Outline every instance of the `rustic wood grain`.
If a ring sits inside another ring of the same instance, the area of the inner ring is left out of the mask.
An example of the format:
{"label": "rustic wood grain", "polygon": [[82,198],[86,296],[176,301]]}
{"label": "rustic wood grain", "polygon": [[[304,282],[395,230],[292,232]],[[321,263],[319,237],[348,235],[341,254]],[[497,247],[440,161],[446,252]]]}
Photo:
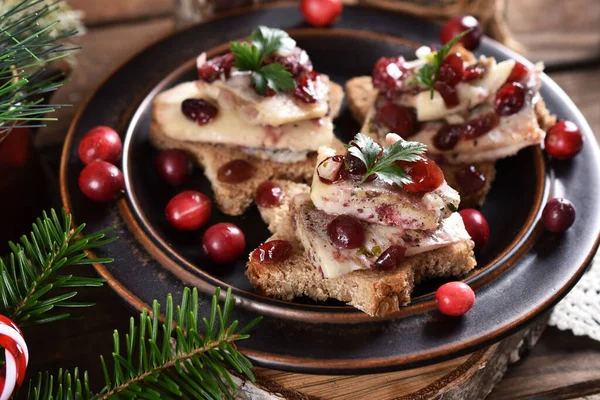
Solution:
{"label": "rustic wood grain", "polygon": [[112,24],[132,20],[166,16],[172,12],[175,0],[66,0],[73,8],[81,10],[85,12],[84,22],[90,27],[99,24],[111,23]]}

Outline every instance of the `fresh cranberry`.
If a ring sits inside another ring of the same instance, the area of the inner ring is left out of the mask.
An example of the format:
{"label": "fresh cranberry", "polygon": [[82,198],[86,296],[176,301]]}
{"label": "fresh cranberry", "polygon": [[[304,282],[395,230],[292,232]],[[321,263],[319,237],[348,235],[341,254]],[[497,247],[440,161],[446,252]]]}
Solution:
{"label": "fresh cranberry", "polygon": [[542,219],[544,226],[549,232],[560,233],[565,231],[573,225],[576,215],[576,210],[573,204],[568,200],[564,198],[554,198],[549,201],[544,208],[542,215]]}
{"label": "fresh cranberry", "polygon": [[102,160],[114,164],[118,162],[122,153],[122,145],[121,140],[117,132],[113,129],[107,126],[98,126],[88,131],[79,144],[79,156],[82,162],[86,165],[96,160]]}
{"label": "fresh cranberry", "polygon": [[262,264],[269,264],[281,262],[287,260],[290,256],[293,249],[291,243],[285,240],[273,240],[265,243],[258,247],[252,254],[252,259]]}
{"label": "fresh cranberry", "polygon": [[207,223],[211,213],[211,203],[209,198],[203,194],[196,191],[183,191],[172,198],[167,205],[165,209],[166,218],[173,228],[182,231],[191,231],[196,230],[202,227]]}
{"label": "fresh cranberry", "polygon": [[467,67],[464,71],[463,78],[464,81],[471,81],[477,79],[478,79],[482,76],[485,71],[484,68],[478,65],[473,65],[475,66],[471,66]]}
{"label": "fresh cranberry", "polygon": [[222,264],[231,263],[240,257],[244,252],[246,243],[244,234],[236,225],[229,223],[219,223],[210,227],[204,234],[202,241],[204,251],[215,263]]}
{"label": "fresh cranberry", "polygon": [[305,20],[311,25],[319,27],[329,26],[335,22],[342,12],[343,6],[341,0],[301,0],[300,5],[300,10]]}
{"label": "fresh cranberry", "polygon": [[218,56],[206,61],[204,64],[197,69],[199,79],[208,82],[212,82],[216,80],[222,72],[228,78],[235,61],[234,53],[228,53],[222,56]]}
{"label": "fresh cranberry", "polygon": [[319,73],[315,71],[310,71],[297,78],[296,87],[294,90],[294,94],[297,98],[306,103],[314,103],[318,101],[319,97],[319,87],[323,84],[320,77]]}
{"label": "fresh cranberry", "polygon": [[507,82],[520,82],[524,80],[528,75],[529,73],[529,69],[523,64],[519,62],[516,62],[508,78],[507,77]]}
{"label": "fresh cranberry", "polygon": [[439,129],[433,139],[433,143],[436,148],[442,150],[451,150],[456,146],[461,135],[462,125],[453,125],[445,124]]}
{"label": "fresh cranberry", "polygon": [[468,234],[470,235],[478,250],[482,248],[488,242],[489,236],[489,226],[484,216],[478,210],[472,209],[464,209],[459,211]]}
{"label": "fresh cranberry", "polygon": [[474,118],[468,121],[462,126],[461,133],[461,137],[466,140],[470,140],[475,139],[487,133],[499,125],[499,116],[494,112],[490,112]]}
{"label": "fresh cranberry", "polygon": [[383,57],[378,60],[373,69],[372,74],[372,79],[374,87],[380,91],[389,95],[392,92],[400,88],[401,84],[401,78],[403,77],[407,70],[405,66],[405,59],[401,56],[390,58]]}
{"label": "fresh cranberry", "polygon": [[473,307],[475,300],[475,294],[471,287],[465,283],[457,281],[447,283],[438,288],[435,295],[436,306],[441,313],[451,316],[461,316],[468,312]]}
{"label": "fresh cranberry", "polygon": [[344,167],[344,157],[337,155],[324,159],[317,167],[317,174],[320,181],[326,184],[332,184],[340,181],[346,179],[346,170]]}
{"label": "fresh cranberry", "polygon": [[281,186],[274,182],[270,181],[265,181],[259,185],[256,191],[255,202],[260,207],[267,208],[271,208],[279,206],[285,194]]}
{"label": "fresh cranberry", "polygon": [[502,116],[506,116],[514,114],[521,110],[525,101],[525,89],[519,82],[508,82],[498,92],[495,99],[494,104],[495,111]]}
{"label": "fresh cranberry", "polygon": [[189,119],[196,122],[199,125],[204,125],[211,121],[218,113],[218,109],[212,104],[202,99],[187,99],[182,102],[181,106],[181,110],[184,115]]}
{"label": "fresh cranberry", "polygon": [[480,171],[478,171],[474,165],[470,165],[464,167],[460,169],[455,172],[455,178],[459,186],[462,190],[461,192],[465,194],[472,194],[477,192],[485,186],[486,178]]}
{"label": "fresh cranberry", "polygon": [[331,241],[336,247],[346,249],[356,249],[362,247],[365,239],[364,230],[361,222],[355,217],[348,215],[339,215],[327,225],[327,229],[328,235]]}
{"label": "fresh cranberry", "polygon": [[182,184],[191,175],[192,164],[186,152],[178,149],[169,149],[159,153],[155,161],[155,168],[160,178],[165,182],[171,185],[176,186]]}
{"label": "fresh cranberry", "polygon": [[459,100],[457,92],[455,88],[451,86],[444,82],[438,81],[434,83],[434,89],[439,92],[442,97],[446,107],[451,108],[455,107],[459,105]]}
{"label": "fresh cranberry", "polygon": [[441,43],[445,45],[462,32],[473,29],[467,34],[458,41],[463,44],[463,46],[469,50],[475,50],[479,45],[483,34],[481,28],[477,19],[469,15],[467,16],[457,17],[447,22],[444,26],[441,32]]}
{"label": "fresh cranberry", "polygon": [[[353,155],[349,153],[345,157],[345,170],[350,176],[353,180],[357,181],[361,181],[364,177],[367,171],[366,166],[363,161]],[[366,182],[370,182],[376,179],[378,177],[374,174],[372,174],[367,177]]]}
{"label": "fresh cranberry", "polygon": [[554,157],[560,159],[566,159],[571,158],[578,154],[583,149],[583,137],[580,130],[576,124],[570,121],[562,120],[549,129],[545,138],[545,152]]}
{"label": "fresh cranberry", "polygon": [[438,165],[432,160],[426,157],[422,158],[424,159],[414,162],[407,162],[403,161],[398,163],[410,177],[411,176],[413,182],[403,186],[406,191],[416,193],[430,192],[436,189],[444,183],[444,176],[442,171]]}
{"label": "fresh cranberry", "polygon": [[295,48],[291,53],[285,55],[281,55],[277,53],[272,54],[265,59],[263,63],[265,65],[274,63],[278,63],[282,65],[295,77],[312,70],[312,63],[307,53],[303,50],[299,48]]}
{"label": "fresh cranberry", "polygon": [[397,268],[399,263],[405,258],[406,249],[404,246],[396,245],[391,245],[386,251],[381,254],[375,262],[373,266],[374,269],[379,270],[391,271]]}
{"label": "fresh cranberry", "polygon": [[450,86],[454,87],[463,80],[464,71],[463,60],[461,54],[457,53],[453,53],[448,55],[443,61],[440,67],[438,74],[438,80],[444,82]]}
{"label": "fresh cranberry", "polygon": [[250,179],[254,176],[256,168],[250,163],[244,160],[240,159],[235,159],[223,165],[218,169],[217,174],[217,179],[222,182],[229,183],[238,183],[246,181]]}
{"label": "fresh cranberry", "polygon": [[395,133],[404,138],[414,135],[418,131],[419,127],[417,116],[414,109],[396,104],[391,102],[386,102],[378,109],[376,116],[376,120],[384,124],[391,132]]}
{"label": "fresh cranberry", "polygon": [[98,160],[92,162],[83,168],[79,176],[78,182],[81,190],[85,196],[97,202],[109,202],[121,195],[124,189],[124,178],[122,172],[115,166],[105,161]]}

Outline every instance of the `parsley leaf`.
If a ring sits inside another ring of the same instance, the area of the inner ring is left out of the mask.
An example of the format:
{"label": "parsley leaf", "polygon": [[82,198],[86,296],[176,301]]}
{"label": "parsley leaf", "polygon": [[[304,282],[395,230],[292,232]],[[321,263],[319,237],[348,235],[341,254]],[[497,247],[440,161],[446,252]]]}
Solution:
{"label": "parsley leaf", "polygon": [[283,65],[279,63],[273,63],[263,66],[262,64],[266,57],[277,51],[290,51],[295,48],[296,42],[284,31],[263,26],[262,25],[249,36],[249,43],[239,42],[231,42],[230,48],[235,58],[235,65],[238,70],[252,72],[252,82],[259,94],[264,95],[268,88],[276,92],[289,90],[295,88],[295,82],[291,73],[287,71]]}
{"label": "parsley leaf", "polygon": [[382,148],[375,141],[369,137],[359,133],[355,137],[346,147],[349,153],[360,159],[366,165],[367,171],[360,184],[364,183],[370,175],[374,174],[386,183],[391,184],[396,184],[400,186],[412,183],[412,179],[396,162],[401,161],[414,162],[422,159],[421,155],[426,151],[426,146],[422,143],[406,141],[402,138],[390,146]]}
{"label": "parsley leaf", "polygon": [[439,71],[444,59],[448,54],[453,46],[463,37],[472,31],[472,29],[463,32],[456,36],[439,50],[432,55],[432,63],[429,63],[420,68],[415,76],[415,79],[410,83],[415,84],[421,84],[430,89],[430,98],[433,99],[435,90],[434,85],[438,77]]}

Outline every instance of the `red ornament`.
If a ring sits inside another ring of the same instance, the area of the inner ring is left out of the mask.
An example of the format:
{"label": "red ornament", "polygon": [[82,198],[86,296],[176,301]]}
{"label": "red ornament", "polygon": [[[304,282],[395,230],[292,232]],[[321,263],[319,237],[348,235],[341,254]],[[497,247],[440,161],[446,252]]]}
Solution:
{"label": "red ornament", "polygon": [[0,315],[0,344],[5,350],[5,364],[0,371],[0,400],[7,400],[11,398],[13,394],[22,384],[24,380],[29,358],[28,350],[22,334],[20,330],[14,322],[5,316]]}

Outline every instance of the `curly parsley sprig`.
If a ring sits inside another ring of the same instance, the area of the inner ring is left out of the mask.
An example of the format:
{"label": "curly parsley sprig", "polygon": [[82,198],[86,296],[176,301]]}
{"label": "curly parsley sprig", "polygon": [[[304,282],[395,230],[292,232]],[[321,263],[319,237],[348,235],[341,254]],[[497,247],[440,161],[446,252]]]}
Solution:
{"label": "curly parsley sprig", "polygon": [[249,43],[245,42],[231,42],[230,48],[235,57],[235,66],[241,71],[248,71],[252,72],[252,81],[258,93],[262,95],[266,94],[268,88],[276,92],[289,90],[295,88],[295,83],[292,75],[281,63],[273,63],[266,65],[262,65],[265,58],[274,53],[280,51],[291,51],[295,48],[296,43],[285,31],[264,26],[260,26],[249,36]]}
{"label": "curly parsley sprig", "polygon": [[361,160],[366,165],[367,171],[360,184],[364,183],[368,177],[374,174],[380,179],[386,183],[402,186],[413,182],[411,177],[396,162],[401,161],[414,162],[421,159],[427,148],[424,144],[416,142],[412,142],[401,139],[389,146],[383,148],[368,136],[359,133],[355,137],[346,147],[349,153]]}
{"label": "curly parsley sprig", "polygon": [[438,78],[439,71],[445,57],[447,56],[451,49],[459,40],[472,31],[472,29],[463,32],[456,36],[439,50],[431,55],[431,63],[426,64],[418,70],[415,76],[415,80],[412,81],[411,84],[420,84],[426,86],[430,91],[430,98],[433,99],[435,90],[434,85]]}

